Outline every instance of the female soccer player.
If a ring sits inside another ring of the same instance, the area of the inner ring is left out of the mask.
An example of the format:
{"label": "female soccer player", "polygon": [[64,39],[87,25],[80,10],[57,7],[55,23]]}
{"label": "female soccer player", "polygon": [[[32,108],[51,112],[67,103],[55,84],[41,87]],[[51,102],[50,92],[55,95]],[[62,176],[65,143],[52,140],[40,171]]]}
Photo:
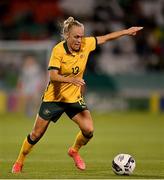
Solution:
{"label": "female soccer player", "polygon": [[48,68],[49,72],[50,80],[48,85],[43,95],[43,99],[38,113],[36,119],[34,126],[31,132],[25,139],[22,145],[20,152],[16,161],[13,166],[12,171],[14,173],[20,173],[22,169],[26,156],[28,155],[32,148],[40,139],[44,134],[47,129],[49,124],[51,121],[56,122],[64,112],[68,115],[68,117],[72,120],[79,126],[80,130],[76,137],[75,141],[68,151],[68,155],[73,159],[75,164],[80,170],[84,170],[86,168],[85,163],[79,154],[79,149],[84,145],[92,138],[94,129],[93,126],[93,121],[90,113],[85,103],[81,94],[81,87],[86,84],[83,79],[83,73],[84,73],[89,54],[91,51],[95,50],[96,46],[104,43],[110,40],[116,39],[122,36],[127,35],[134,35],[144,27],[131,27],[131,28],[115,32],[106,35],[95,37],[84,37],[84,25],[79,22],[72,17],[69,17],[64,23],[62,32],[63,32],[64,41],[57,44],[53,49]]}

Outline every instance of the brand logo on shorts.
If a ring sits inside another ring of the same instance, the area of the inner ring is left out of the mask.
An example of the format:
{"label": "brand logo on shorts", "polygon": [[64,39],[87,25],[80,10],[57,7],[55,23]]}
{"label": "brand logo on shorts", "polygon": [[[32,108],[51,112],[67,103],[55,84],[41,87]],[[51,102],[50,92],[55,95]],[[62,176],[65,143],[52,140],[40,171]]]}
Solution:
{"label": "brand logo on shorts", "polygon": [[86,105],[84,101],[82,100],[80,100],[79,103],[83,109],[86,108]]}
{"label": "brand logo on shorts", "polygon": [[51,112],[47,109],[44,109],[43,114],[47,116],[50,116]]}
{"label": "brand logo on shorts", "polygon": [[86,107],[86,105],[81,105],[81,106],[84,110]]}

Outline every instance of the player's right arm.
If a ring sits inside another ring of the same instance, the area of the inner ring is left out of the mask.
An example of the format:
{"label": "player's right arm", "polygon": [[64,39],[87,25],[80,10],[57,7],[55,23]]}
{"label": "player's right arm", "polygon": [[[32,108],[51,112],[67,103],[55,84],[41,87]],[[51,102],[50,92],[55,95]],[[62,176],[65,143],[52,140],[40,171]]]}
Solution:
{"label": "player's right arm", "polygon": [[52,70],[49,71],[50,79],[52,82],[58,82],[71,83],[77,86],[83,86],[85,83],[83,79],[72,77],[65,77],[59,74],[59,70],[54,70],[56,69]]}

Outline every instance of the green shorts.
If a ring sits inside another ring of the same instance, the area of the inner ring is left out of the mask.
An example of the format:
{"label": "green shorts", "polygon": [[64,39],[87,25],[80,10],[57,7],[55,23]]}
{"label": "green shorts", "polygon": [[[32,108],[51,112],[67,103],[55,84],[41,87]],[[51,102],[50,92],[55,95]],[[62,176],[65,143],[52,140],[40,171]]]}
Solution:
{"label": "green shorts", "polygon": [[64,112],[67,114],[70,119],[72,119],[75,115],[84,110],[88,109],[84,101],[82,100],[79,101],[75,103],[71,103],[57,102],[42,102],[39,111],[39,116],[45,120],[56,122],[61,116]]}

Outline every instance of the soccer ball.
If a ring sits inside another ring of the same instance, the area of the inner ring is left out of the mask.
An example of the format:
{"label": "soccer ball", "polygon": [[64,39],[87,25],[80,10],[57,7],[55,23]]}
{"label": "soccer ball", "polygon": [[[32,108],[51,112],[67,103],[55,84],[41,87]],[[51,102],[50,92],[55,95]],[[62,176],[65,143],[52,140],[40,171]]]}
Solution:
{"label": "soccer ball", "polygon": [[131,155],[127,154],[119,154],[116,156],[115,157],[112,162],[112,168],[115,174],[120,175],[128,175],[132,174],[134,170],[136,165],[135,160]]}

